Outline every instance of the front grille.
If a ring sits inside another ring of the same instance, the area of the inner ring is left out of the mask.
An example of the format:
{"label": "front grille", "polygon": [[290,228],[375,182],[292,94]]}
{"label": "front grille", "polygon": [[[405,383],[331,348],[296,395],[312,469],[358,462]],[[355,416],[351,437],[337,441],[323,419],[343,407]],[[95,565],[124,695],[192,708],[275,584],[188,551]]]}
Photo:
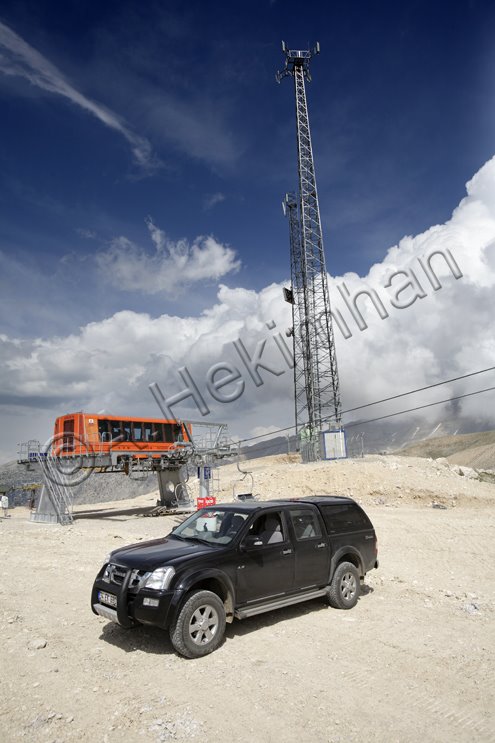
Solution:
{"label": "front grille", "polygon": [[[110,583],[118,586],[122,585],[128,572],[127,568],[114,564],[109,564],[107,569],[109,573]],[[141,581],[146,572],[143,570],[133,569],[131,573],[131,577],[129,582],[128,589],[129,593],[137,593]]]}

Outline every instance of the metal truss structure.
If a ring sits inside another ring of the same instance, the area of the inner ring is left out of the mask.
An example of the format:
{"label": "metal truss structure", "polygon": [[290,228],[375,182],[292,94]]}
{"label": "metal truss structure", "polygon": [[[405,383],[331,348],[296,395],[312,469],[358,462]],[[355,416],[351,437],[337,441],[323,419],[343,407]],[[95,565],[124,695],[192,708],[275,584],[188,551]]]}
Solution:
{"label": "metal truss structure", "polygon": [[299,183],[298,197],[288,193],[284,203],[284,210],[289,219],[291,259],[291,290],[285,293],[285,299],[292,304],[293,318],[294,376],[296,432],[304,431],[316,443],[314,458],[319,458],[319,434],[324,427],[341,427],[341,408],[338,373],[319,206],[305,86],[305,79],[311,81],[309,63],[312,56],[319,53],[319,44],[311,51],[290,50],[283,42],[282,47],[285,57],[285,68],[276,75],[278,83],[286,76],[293,76],[295,87]]}
{"label": "metal truss structure", "polygon": [[283,205],[284,213],[288,217],[289,225],[291,272],[291,290],[286,296],[287,301],[292,304],[292,327],[294,364],[293,368],[296,435],[305,417],[307,407],[307,419],[312,421],[312,404],[314,397],[312,393],[312,380],[308,366],[303,360],[310,355],[309,339],[311,335],[305,327],[305,333],[301,332],[301,324],[304,324],[308,317],[308,307],[304,307],[302,313],[300,303],[306,301],[302,283],[303,269],[301,265],[302,250],[301,252],[300,227],[296,194],[287,193]]}
{"label": "metal truss structure", "polygon": [[216,479],[211,477],[211,470],[215,463],[233,455],[234,450],[227,431],[227,424],[198,421],[181,421],[188,429],[189,442],[178,442],[168,451],[149,451],[145,456],[139,446],[135,452],[116,449],[102,453],[92,442],[79,441],[85,445],[85,454],[57,456],[52,440],[43,445],[36,439],[21,444],[17,461],[28,469],[41,469],[43,486],[36,511],[30,518],[34,521],[68,524],[73,523],[73,488],[92,474],[121,473],[137,480],[146,479],[152,472],[157,475],[160,497],[157,507],[149,515],[175,512],[181,513],[196,509],[187,484],[189,477],[188,466],[197,466],[200,473],[200,495],[208,497]]}

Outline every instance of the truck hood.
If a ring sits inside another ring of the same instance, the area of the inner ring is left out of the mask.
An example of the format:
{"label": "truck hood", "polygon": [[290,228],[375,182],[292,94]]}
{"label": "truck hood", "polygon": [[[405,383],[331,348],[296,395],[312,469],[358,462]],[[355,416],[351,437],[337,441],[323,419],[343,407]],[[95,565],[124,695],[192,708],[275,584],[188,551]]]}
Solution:
{"label": "truck hood", "polygon": [[187,542],[181,542],[172,536],[134,544],[112,551],[110,561],[129,568],[136,568],[142,570],[152,570],[165,564],[169,565],[179,561],[185,557],[211,553],[212,548],[201,543]]}

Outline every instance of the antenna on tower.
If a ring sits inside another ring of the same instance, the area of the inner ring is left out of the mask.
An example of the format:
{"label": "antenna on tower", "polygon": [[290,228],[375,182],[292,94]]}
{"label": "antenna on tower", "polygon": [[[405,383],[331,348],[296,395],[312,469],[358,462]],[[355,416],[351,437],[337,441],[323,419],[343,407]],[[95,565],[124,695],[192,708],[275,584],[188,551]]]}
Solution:
{"label": "antenna on tower", "polygon": [[282,207],[289,221],[291,265],[291,298],[293,326],[295,414],[296,431],[309,442],[307,459],[322,459],[321,432],[326,426],[341,429],[341,407],[338,372],[327,279],[324,249],[305,87],[305,80],[311,81],[309,65],[312,57],[320,53],[319,42],[310,50],[292,50],[282,41],[282,50],[285,56],[285,67],[275,75],[278,83],[287,76],[293,77],[295,86],[299,187],[298,194],[287,194]]}

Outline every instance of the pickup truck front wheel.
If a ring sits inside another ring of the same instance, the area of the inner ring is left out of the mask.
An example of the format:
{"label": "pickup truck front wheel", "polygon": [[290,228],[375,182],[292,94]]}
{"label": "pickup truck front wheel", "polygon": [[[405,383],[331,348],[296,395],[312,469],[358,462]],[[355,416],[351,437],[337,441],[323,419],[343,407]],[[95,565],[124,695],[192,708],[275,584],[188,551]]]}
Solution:
{"label": "pickup truck front wheel", "polygon": [[350,609],[355,606],[358,600],[360,591],[360,581],[359,574],[355,566],[349,562],[343,562],[337,566],[331,583],[328,590],[328,602],[333,608],[344,609]]}
{"label": "pickup truck front wheel", "polygon": [[198,590],[191,593],[182,607],[175,623],[170,630],[170,636],[172,644],[176,651],[187,658],[195,658],[204,656],[216,650],[223,638],[226,622],[224,605],[222,601],[215,593],[205,590]]}

